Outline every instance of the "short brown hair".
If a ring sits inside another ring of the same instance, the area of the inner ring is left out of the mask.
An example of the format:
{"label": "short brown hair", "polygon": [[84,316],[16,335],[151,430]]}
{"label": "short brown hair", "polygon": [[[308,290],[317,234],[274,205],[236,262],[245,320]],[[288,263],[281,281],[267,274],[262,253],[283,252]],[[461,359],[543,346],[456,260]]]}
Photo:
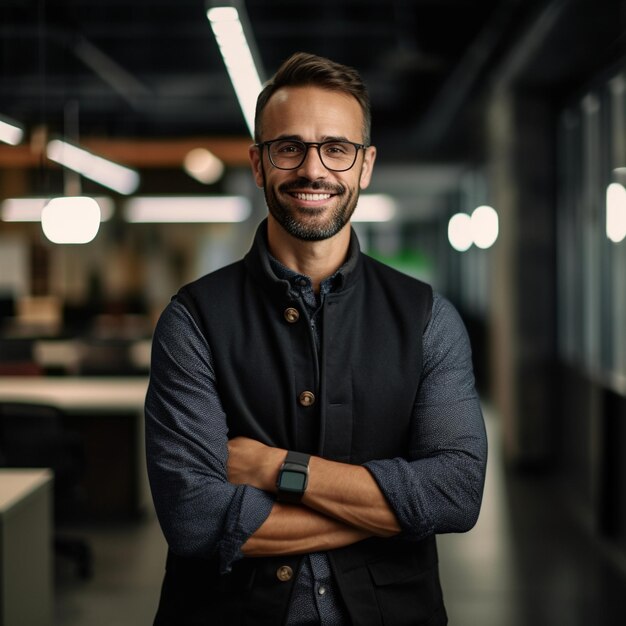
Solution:
{"label": "short brown hair", "polygon": [[255,140],[258,144],[261,140],[261,118],[265,107],[274,93],[282,87],[314,86],[330,90],[338,91],[351,95],[356,98],[361,107],[363,114],[363,142],[368,146],[370,142],[371,114],[369,96],[367,89],[358,72],[353,68],[337,63],[326,58],[303,52],[298,52],[289,57],[279,68],[273,78],[267,82],[258,97],[255,114]]}

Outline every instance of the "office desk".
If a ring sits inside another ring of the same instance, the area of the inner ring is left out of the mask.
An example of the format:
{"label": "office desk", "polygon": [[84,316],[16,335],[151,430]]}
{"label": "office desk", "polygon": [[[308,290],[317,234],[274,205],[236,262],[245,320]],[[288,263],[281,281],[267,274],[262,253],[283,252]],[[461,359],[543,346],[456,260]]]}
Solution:
{"label": "office desk", "polygon": [[99,518],[139,514],[152,506],[145,467],[145,454],[143,436],[143,410],[148,378],[34,377],[0,377],[0,402],[31,402],[49,404],[60,408],[67,414],[69,424],[84,436],[87,459],[85,490],[88,498],[87,516]]}
{"label": "office desk", "polygon": [[52,623],[53,595],[51,548],[52,542],[52,473],[48,470],[16,470],[0,469],[0,626],[48,626]]}
{"label": "office desk", "polygon": [[148,382],[147,378],[42,377],[8,377],[0,377],[0,401],[40,402],[57,406],[68,413],[87,413],[142,412]]}

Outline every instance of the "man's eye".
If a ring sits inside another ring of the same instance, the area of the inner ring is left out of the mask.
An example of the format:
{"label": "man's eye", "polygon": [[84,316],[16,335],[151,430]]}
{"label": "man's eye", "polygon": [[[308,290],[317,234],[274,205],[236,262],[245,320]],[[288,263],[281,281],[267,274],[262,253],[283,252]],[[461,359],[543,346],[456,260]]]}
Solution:
{"label": "man's eye", "polygon": [[348,152],[347,146],[345,144],[337,143],[329,144],[324,145],[324,152],[329,155],[334,156],[339,156],[346,155]]}
{"label": "man's eye", "polygon": [[298,154],[302,152],[302,147],[297,144],[289,143],[287,144],[281,144],[276,148],[278,153],[283,154]]}

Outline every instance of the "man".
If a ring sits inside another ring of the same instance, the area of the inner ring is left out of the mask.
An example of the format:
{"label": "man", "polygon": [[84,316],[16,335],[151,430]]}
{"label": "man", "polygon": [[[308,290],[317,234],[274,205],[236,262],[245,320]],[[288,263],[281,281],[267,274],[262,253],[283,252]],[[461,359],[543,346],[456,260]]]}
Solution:
{"label": "man", "polygon": [[320,57],[299,53],[287,60],[259,96],[250,160],[257,185],[263,188],[269,211],[246,258],[182,288],[163,314],[155,331],[150,385],[146,402],[146,432],[149,475],[157,512],[170,549],[156,624],[269,624],[439,625],[447,623],[438,577],[435,533],[466,531],[475,524],[481,503],[486,457],[486,439],[472,372],[470,349],[464,327],[452,306],[426,285],[363,256],[349,222],[361,189],[368,187],[377,151],[370,144],[370,112],[366,89],[356,71]]}

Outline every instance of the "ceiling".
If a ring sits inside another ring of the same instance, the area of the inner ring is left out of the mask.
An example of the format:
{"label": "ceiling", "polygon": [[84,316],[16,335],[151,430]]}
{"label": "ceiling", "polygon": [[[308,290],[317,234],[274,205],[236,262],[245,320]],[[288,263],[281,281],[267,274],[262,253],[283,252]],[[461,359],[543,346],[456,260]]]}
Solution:
{"label": "ceiling", "polygon": [[[262,67],[263,78],[268,78],[291,52],[304,49],[359,68],[370,89],[373,109],[373,137],[383,161],[414,159],[456,161],[468,158],[476,138],[471,122],[480,102],[480,94],[496,73],[514,69],[528,81],[559,94],[568,89],[607,58],[615,58],[623,44],[623,2],[608,0],[317,0],[313,3],[294,0],[245,0],[244,4]],[[14,118],[32,132],[36,127],[78,138],[123,141],[131,162],[132,142],[163,140],[183,142],[184,147],[201,137],[221,141],[239,138],[238,149],[247,141],[247,130],[206,17],[204,0],[3,0],[0,4],[0,114]]]}

